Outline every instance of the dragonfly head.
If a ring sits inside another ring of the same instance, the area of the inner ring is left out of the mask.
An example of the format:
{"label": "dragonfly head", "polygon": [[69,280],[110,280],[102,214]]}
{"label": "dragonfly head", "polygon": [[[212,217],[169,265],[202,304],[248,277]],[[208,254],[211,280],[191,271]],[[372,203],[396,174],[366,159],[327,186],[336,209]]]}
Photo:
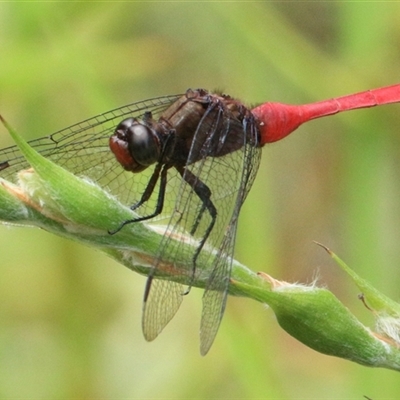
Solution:
{"label": "dragonfly head", "polygon": [[128,118],[119,123],[115,130],[114,134],[109,138],[109,145],[111,150],[120,164],[127,170],[136,173],[142,171],[159,160],[161,152],[161,146],[158,134],[152,127],[133,118]]}

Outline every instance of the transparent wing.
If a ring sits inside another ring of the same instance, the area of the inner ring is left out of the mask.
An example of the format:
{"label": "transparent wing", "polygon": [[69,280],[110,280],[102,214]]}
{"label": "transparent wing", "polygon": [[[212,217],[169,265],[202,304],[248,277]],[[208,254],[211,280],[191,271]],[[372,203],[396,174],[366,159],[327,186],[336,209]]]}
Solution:
{"label": "transparent wing", "polygon": [[[167,230],[168,234],[163,237],[153,271],[149,277],[151,288],[145,297],[143,319],[142,323],[145,336],[154,339],[162,330],[178,310],[185,288],[180,284],[172,284],[168,281],[154,281],[152,277],[163,268],[162,260],[167,252],[170,259],[175,259],[173,267],[179,270],[176,276],[185,276],[194,282],[204,274],[208,275],[208,282],[204,296],[201,329],[201,352],[206,355],[215,337],[224,311],[231,271],[231,257],[233,253],[238,213],[255,176],[259,164],[260,150],[257,146],[257,131],[254,124],[252,129],[248,129],[239,121],[233,120],[220,124],[224,119],[229,118],[221,108],[209,113],[213,117],[201,121],[208,124],[207,135],[201,134],[201,125],[195,132],[186,170],[209,188],[211,192],[211,200],[217,210],[217,217],[212,230],[203,244],[204,238],[213,219],[204,207],[204,203],[185,180],[185,173],[176,193],[175,204]],[[216,158],[213,136],[217,142],[223,141],[240,141],[240,146],[234,145],[238,150]],[[218,249],[217,253],[198,251],[199,247],[188,248],[183,242],[170,239],[182,235],[197,240],[197,246],[209,246]],[[203,154],[203,158],[191,165],[190,159],[193,154]],[[198,270],[197,265],[201,260],[201,265],[212,266],[206,271]]]}
{"label": "transparent wing", "polygon": [[174,281],[159,280],[155,280],[149,277],[146,285],[145,296],[145,301],[143,302],[142,327],[143,333],[146,340],[151,341],[155,339],[161,331],[169,322],[175,314],[181,304],[183,297],[184,286]]}
{"label": "transparent wing", "polygon": [[[109,138],[121,120],[128,117],[141,118],[146,110],[151,112],[156,119],[170,104],[178,99],[181,95],[173,95],[156,98],[130,104],[91,118],[59,131],[49,136],[29,141],[30,145],[43,155],[76,175],[84,176],[92,180],[114,195],[124,204],[131,205],[139,198],[148,180],[151,171],[135,175],[122,169],[107,145]],[[17,178],[17,172],[30,167],[16,146],[0,149],[0,177],[15,182]]]}
{"label": "transparent wing", "polygon": [[228,228],[225,232],[217,257],[215,257],[210,278],[209,279],[203,297],[203,305],[200,332],[200,351],[202,355],[207,354],[215,338],[225,310],[232,267],[232,258],[234,249],[239,212],[252,185],[256,175],[259,166],[261,154],[260,148],[253,145],[257,142],[257,134],[254,125],[250,127],[251,131],[250,139],[244,147],[237,166],[241,168],[242,174],[238,178],[240,182],[231,219]]}

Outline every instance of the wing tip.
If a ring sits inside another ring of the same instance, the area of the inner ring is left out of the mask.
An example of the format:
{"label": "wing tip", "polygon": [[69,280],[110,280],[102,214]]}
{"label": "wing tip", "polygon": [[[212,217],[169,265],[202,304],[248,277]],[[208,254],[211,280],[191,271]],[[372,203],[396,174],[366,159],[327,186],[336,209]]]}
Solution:
{"label": "wing tip", "polygon": [[153,341],[162,331],[176,313],[183,299],[182,292],[182,285],[176,282],[172,281],[153,279],[154,275],[150,275],[146,283],[144,295],[142,315],[142,330],[144,338],[148,341]]}

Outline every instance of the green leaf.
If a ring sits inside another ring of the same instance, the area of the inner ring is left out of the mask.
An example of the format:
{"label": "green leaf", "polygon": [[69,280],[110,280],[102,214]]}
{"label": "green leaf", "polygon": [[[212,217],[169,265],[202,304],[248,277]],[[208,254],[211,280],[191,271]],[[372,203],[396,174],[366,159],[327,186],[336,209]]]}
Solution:
{"label": "green leaf", "polygon": [[398,317],[400,314],[400,305],[379,291],[375,288],[366,280],[362,278],[357,274],[343,261],[334,253],[329,249],[321,244],[317,243],[327,251],[344,272],[346,272],[357,286],[362,292],[364,297],[368,300],[369,304],[375,311]]}
{"label": "green leaf", "polygon": [[[41,156],[24,141],[8,124],[3,122],[33,169],[18,172],[18,185],[0,180],[0,219],[4,222],[38,226],[56,234],[99,248],[117,261],[136,272],[147,275],[158,255],[158,247],[166,232],[165,227],[157,227],[142,222],[126,225],[118,234],[110,235],[108,229],[116,229],[124,221],[135,217],[135,213],[94,183],[74,175]],[[339,301],[332,293],[313,284],[309,286],[280,282],[265,274],[257,274],[233,259],[231,282],[229,293],[236,296],[245,296],[269,305],[274,310],[281,328],[306,345],[322,353],[336,356],[366,365],[400,370],[400,353],[392,336],[379,337],[361,324]],[[205,287],[211,272],[211,261],[216,253],[205,245],[197,261],[197,268],[201,272],[194,282],[191,281],[191,265],[187,265],[185,255],[197,245],[190,236],[183,233],[174,235],[170,240],[180,242],[173,250],[164,254],[155,278],[167,279],[200,287]],[[397,315],[397,308],[362,280],[357,278],[367,297],[380,310],[392,310],[391,318]]]}
{"label": "green leaf", "polygon": [[281,327],[292,336],[311,348],[322,353],[350,360],[367,366],[382,367],[400,370],[400,353],[398,348],[394,343],[390,344],[363,326],[349,310],[329,291],[313,284],[309,286],[278,281],[266,274],[261,274],[271,286],[271,290],[235,282],[234,284],[240,287],[243,292],[247,292],[248,296],[268,304],[273,310]]}

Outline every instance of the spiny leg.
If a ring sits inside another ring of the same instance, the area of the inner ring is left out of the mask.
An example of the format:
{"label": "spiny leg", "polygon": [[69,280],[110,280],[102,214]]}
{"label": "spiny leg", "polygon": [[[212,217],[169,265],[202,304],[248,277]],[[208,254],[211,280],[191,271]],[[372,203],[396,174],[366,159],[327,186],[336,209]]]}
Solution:
{"label": "spiny leg", "polygon": [[[217,210],[212,201],[211,198],[212,193],[208,186],[201,181],[201,180],[185,167],[176,167],[176,168],[182,177],[189,185],[202,202],[202,206],[200,211],[192,228],[191,232],[196,231],[202,215],[206,208],[210,214],[211,220],[200,241],[192,258],[193,268],[192,270],[191,283],[195,277],[197,259],[215,224],[217,216]],[[189,293],[192,284],[190,284],[185,294]]]}
{"label": "spiny leg", "polygon": [[[107,232],[112,235],[120,231],[124,226],[134,222],[138,222],[150,219],[158,215],[162,212],[164,204],[165,192],[167,180],[167,172],[170,167],[166,163],[161,170],[161,164],[158,164],[155,169],[151,178],[143,194],[141,199],[138,203],[130,208],[135,209],[149,199],[154,190],[155,185],[160,175],[160,182],[159,191],[157,199],[157,203],[154,212],[148,215],[136,218],[122,222],[120,226],[116,229],[112,231]],[[157,167],[160,165],[160,168]]]}
{"label": "spiny leg", "polygon": [[191,235],[193,236],[195,233],[199,225],[205,210],[206,210],[206,206],[203,202],[200,210],[196,217],[196,219],[191,229],[190,234]]}
{"label": "spiny leg", "polygon": [[151,196],[157,183],[160,173],[162,166],[161,162],[160,164],[159,162],[156,166],[143,194],[142,193],[141,199],[130,207],[131,211],[136,209],[146,202]]}

